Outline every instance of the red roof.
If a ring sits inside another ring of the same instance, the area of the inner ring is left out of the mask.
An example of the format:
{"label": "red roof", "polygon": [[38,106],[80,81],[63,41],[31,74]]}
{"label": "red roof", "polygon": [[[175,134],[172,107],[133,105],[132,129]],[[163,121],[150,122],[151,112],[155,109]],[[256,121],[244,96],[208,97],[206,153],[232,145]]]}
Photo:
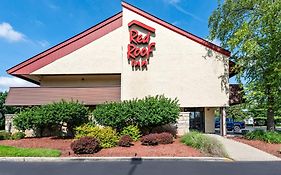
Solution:
{"label": "red roof", "polygon": [[[9,74],[32,81],[28,77],[24,77],[24,75],[28,75],[33,72],[43,67],[64,56],[84,46],[97,39],[118,28],[122,26],[122,12],[120,12],[115,15],[96,25],[67,40],[39,54],[11,68],[7,70]],[[152,15],[129,4],[122,1],[122,6],[144,17],[165,27],[196,42],[216,51],[229,57],[230,56],[230,52],[210,42],[188,32],[179,28],[160,19]]]}

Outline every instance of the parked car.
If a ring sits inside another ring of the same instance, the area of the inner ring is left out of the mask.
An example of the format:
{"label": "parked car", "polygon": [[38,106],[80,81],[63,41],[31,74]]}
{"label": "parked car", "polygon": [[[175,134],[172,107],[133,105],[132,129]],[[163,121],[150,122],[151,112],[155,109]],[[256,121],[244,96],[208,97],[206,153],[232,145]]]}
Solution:
{"label": "parked car", "polygon": [[[241,121],[237,122],[239,121],[235,121],[231,118],[226,118],[226,126],[227,130],[232,130],[237,133],[241,131],[241,129],[244,129],[245,127],[245,122],[243,121],[239,122]],[[215,121],[215,128],[220,128],[220,118],[216,118]]]}

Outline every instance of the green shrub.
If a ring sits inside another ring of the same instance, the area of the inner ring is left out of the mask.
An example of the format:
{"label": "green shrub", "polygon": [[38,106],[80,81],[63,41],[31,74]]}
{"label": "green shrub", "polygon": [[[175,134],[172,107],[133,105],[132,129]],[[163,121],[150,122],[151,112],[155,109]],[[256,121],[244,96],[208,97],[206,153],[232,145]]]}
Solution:
{"label": "green shrub", "polygon": [[95,126],[88,124],[86,124],[75,128],[75,138],[79,138],[87,136],[97,138],[99,141],[102,148],[108,148],[116,146],[117,143],[119,139],[117,135],[117,134],[116,130],[111,128],[112,127],[103,127]]}
{"label": "green shrub", "polygon": [[245,135],[245,138],[251,140],[259,140],[264,141],[268,143],[281,143],[281,134],[277,132],[270,131],[256,130],[251,132],[250,132]]}
{"label": "green shrub", "polygon": [[125,135],[129,135],[133,140],[133,141],[137,141],[141,136],[141,133],[138,127],[133,125],[130,125],[124,128],[123,129],[120,133],[121,136]]}
{"label": "green shrub", "polygon": [[13,120],[15,126],[20,130],[24,131],[28,129],[33,129],[34,131],[38,131],[38,135],[41,136],[44,129],[52,130],[55,128],[61,128],[65,124],[66,124],[69,135],[72,136],[74,131],[73,132],[73,128],[87,122],[88,120],[88,108],[81,104],[77,102],[72,102],[60,101],[60,102],[44,105],[37,107],[28,108],[16,114],[15,118]]}
{"label": "green shrub", "polygon": [[13,140],[17,140],[22,139],[26,136],[25,133],[21,132],[15,132],[17,133],[13,133],[11,136],[12,141]]}
{"label": "green shrub", "polygon": [[228,156],[222,145],[219,141],[214,138],[212,138],[202,134],[202,133],[194,131],[192,131],[182,136],[181,141],[183,143],[186,145],[193,147],[200,150],[201,151],[211,155],[223,157],[228,157]]}
{"label": "green shrub", "polygon": [[133,145],[133,143],[132,145],[133,139],[132,140],[131,136],[128,135],[124,135],[120,137],[118,144],[118,146],[125,147],[129,147]]}
{"label": "green shrub", "polygon": [[74,152],[76,154],[92,154],[98,152],[100,149],[99,143],[98,139],[91,137],[81,137],[80,139],[76,140],[71,143],[71,148]]}
{"label": "green shrub", "polygon": [[0,140],[6,140],[10,139],[11,135],[9,132],[4,131],[0,131]]}
{"label": "green shrub", "polygon": [[122,102],[115,102],[107,103],[100,105],[93,111],[93,115],[98,124],[105,126],[109,126],[114,128],[120,131],[125,127],[131,125],[137,125],[142,129],[146,129],[150,130],[154,127],[172,123],[176,123],[177,119],[178,119],[180,110],[177,98],[173,100],[162,95],[158,95],[154,97],[149,96],[142,99],[126,100]]}

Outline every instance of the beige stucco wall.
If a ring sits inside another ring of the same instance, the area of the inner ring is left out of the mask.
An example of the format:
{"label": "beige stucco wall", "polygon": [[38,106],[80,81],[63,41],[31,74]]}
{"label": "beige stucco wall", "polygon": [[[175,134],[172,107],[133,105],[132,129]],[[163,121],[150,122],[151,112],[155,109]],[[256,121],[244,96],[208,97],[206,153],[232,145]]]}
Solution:
{"label": "beige stucco wall", "polygon": [[[123,37],[123,59],[121,79],[122,88],[121,91],[121,100],[134,98],[136,97],[141,98],[148,95],[165,94],[167,97],[178,98],[179,102],[182,107],[194,107],[217,106],[223,106],[228,105],[228,95],[227,91],[228,87],[228,59],[224,56],[216,52],[212,51],[208,53],[209,49],[189,39],[166,28],[143,17],[123,7]],[[127,47],[129,43],[129,34],[128,23],[133,20],[137,20],[156,29],[155,37],[151,37],[151,42],[156,42],[156,48],[146,70],[140,71],[133,71],[131,65],[129,65],[126,57]]]}
{"label": "beige stucco wall", "polygon": [[120,41],[122,40],[121,35],[122,30],[121,27],[79,49],[53,62],[48,65],[41,68],[33,72],[32,74],[38,74],[42,75],[47,74],[91,74],[98,73],[96,74],[109,73],[121,73],[122,65],[121,67],[122,60],[121,43]]}
{"label": "beige stucco wall", "polygon": [[216,108],[214,108],[206,107],[205,110],[205,133],[215,133],[215,120],[214,122],[215,118],[214,117]]}
{"label": "beige stucco wall", "polygon": [[41,79],[41,87],[93,87],[112,86],[121,86],[121,76],[119,75],[71,75],[67,76],[43,76]]}

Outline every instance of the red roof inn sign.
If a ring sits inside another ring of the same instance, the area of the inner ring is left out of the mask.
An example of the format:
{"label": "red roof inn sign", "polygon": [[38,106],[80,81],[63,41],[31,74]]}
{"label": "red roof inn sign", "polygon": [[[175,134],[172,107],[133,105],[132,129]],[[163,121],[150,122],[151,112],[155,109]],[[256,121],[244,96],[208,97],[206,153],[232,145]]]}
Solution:
{"label": "red roof inn sign", "polygon": [[151,33],[155,33],[155,29],[140,22],[135,20],[132,20],[128,25],[129,28],[134,25],[138,26],[147,31],[147,34],[144,36],[134,29],[129,29],[130,36],[127,53],[128,62],[130,63],[133,68],[146,68],[149,60],[149,58],[153,51],[155,47],[156,43],[152,41],[150,44],[150,39]]}

